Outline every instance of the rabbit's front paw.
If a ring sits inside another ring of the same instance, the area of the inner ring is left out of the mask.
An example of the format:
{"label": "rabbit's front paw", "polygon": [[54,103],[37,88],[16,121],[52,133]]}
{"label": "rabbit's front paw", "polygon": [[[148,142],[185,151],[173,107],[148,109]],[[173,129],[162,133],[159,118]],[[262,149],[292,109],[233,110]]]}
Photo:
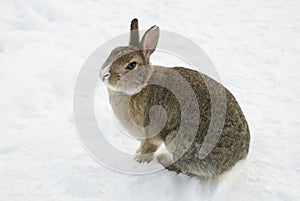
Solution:
{"label": "rabbit's front paw", "polygon": [[148,163],[153,160],[153,154],[144,154],[136,153],[135,155],[135,159],[137,162],[144,163]]}

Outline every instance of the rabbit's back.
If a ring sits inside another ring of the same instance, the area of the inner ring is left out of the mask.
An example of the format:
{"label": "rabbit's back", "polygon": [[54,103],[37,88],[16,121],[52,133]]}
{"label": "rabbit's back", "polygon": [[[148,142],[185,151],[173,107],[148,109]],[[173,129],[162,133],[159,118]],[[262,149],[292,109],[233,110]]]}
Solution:
{"label": "rabbit's back", "polygon": [[[182,171],[189,168],[201,168],[200,176],[207,175],[218,175],[229,169],[238,161],[246,157],[249,149],[250,135],[248,125],[243,113],[239,105],[234,97],[224,86],[207,76],[196,71],[180,67],[175,67],[174,69],[184,78],[189,82],[191,87],[192,87],[198,102],[200,114],[200,119],[198,131],[193,141],[192,145],[178,161],[176,162]],[[174,136],[166,137],[166,144],[174,139]],[[217,125],[223,125],[221,128],[221,136],[219,130]],[[185,132],[189,132],[188,128]],[[205,140],[206,144],[202,144]],[[206,151],[209,155],[205,154]],[[184,166],[189,165],[189,167]]]}

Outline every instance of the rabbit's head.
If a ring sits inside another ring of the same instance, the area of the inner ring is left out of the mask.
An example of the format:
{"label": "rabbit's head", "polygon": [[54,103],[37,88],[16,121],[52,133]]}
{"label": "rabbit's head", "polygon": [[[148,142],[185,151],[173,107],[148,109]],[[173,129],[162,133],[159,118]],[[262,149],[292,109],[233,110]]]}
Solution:
{"label": "rabbit's head", "polygon": [[150,56],[154,51],[157,45],[158,40],[159,36],[159,26],[154,26],[147,30],[143,37],[141,41],[139,40],[138,19],[133,19],[131,23],[130,36],[129,46],[120,46],[114,49],[111,53],[107,59],[103,64],[100,75],[101,80],[103,81],[110,90],[116,91],[123,92],[127,94],[132,94],[136,93],[144,87],[152,74],[153,68],[150,64]]}

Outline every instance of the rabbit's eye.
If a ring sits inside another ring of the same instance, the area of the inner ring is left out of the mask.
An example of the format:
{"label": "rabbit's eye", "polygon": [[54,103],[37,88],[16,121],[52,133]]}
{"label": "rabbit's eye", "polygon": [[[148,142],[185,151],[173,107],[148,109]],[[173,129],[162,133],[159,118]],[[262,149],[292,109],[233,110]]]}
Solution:
{"label": "rabbit's eye", "polygon": [[126,68],[130,70],[134,69],[136,66],[137,62],[132,62],[128,64]]}

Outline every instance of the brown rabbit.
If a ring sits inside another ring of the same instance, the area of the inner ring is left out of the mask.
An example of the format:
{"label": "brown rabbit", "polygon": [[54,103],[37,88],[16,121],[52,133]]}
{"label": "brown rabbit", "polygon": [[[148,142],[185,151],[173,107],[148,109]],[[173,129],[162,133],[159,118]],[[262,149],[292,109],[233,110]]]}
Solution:
{"label": "brown rabbit", "polygon": [[[150,64],[150,56],[154,51],[157,45],[159,36],[159,28],[154,26],[147,30],[140,42],[139,38],[138,21],[133,18],[131,25],[130,41],[128,46],[115,48],[103,65],[100,76],[105,83],[108,89],[110,102],[115,116],[123,127],[133,136],[140,140],[140,146],[136,152],[135,159],[140,162],[148,162],[152,160],[155,152],[160,146],[164,142],[169,154],[161,154],[157,156],[158,161],[167,169],[203,177],[217,176],[229,169],[240,160],[246,158],[249,149],[250,135],[247,122],[240,107],[234,97],[226,88],[216,81],[197,71],[182,67],[169,67],[157,66]],[[217,130],[217,125],[222,125],[221,130]],[[224,115],[220,114],[224,111]]]}

